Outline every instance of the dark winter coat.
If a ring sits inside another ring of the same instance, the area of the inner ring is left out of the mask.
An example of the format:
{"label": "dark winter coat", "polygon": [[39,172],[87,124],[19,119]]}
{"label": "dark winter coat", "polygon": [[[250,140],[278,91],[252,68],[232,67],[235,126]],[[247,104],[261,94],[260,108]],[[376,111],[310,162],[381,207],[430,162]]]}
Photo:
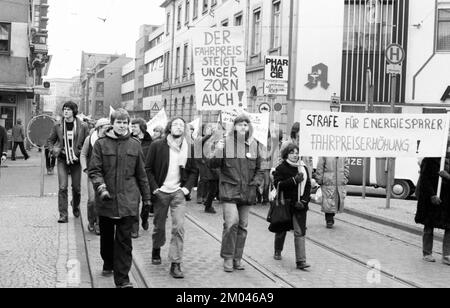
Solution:
{"label": "dark winter coat", "polygon": [[259,153],[259,145],[257,141],[251,137],[246,141],[244,146],[237,147],[236,135],[232,134],[225,139],[225,148],[222,150],[217,149],[214,154],[212,159],[208,160],[207,164],[208,168],[219,169],[219,201],[236,203],[238,206],[243,205],[252,205],[256,203],[256,194],[258,185],[262,182],[263,175],[261,171],[261,157]]}
{"label": "dark winter coat", "polygon": [[147,157],[150,151],[150,147],[153,141],[153,140],[149,133],[147,132],[144,133],[144,137],[143,139],[139,139],[141,143],[142,150],[144,155],[144,160]]}
{"label": "dark winter coat", "polygon": [[0,155],[1,157],[4,153],[6,155],[7,148],[7,144],[8,140],[7,133],[6,129],[2,126],[0,126]]}
{"label": "dark winter coat", "polygon": [[113,201],[102,201],[96,193],[96,208],[99,216],[109,217],[111,218],[137,216],[139,213],[140,196],[144,202],[151,199],[147,176],[145,171],[144,158],[140,143],[137,139],[133,138],[129,134],[125,136],[117,137],[112,130],[107,133],[106,137],[101,138],[95,143],[89,169],[89,176],[93,183],[95,190],[101,185],[105,183]]}
{"label": "dark winter coat", "polygon": [[199,171],[199,175],[201,180],[210,181],[218,180],[219,178],[218,172],[216,169],[212,169],[207,166],[208,155],[212,150],[214,146],[212,138],[212,134],[208,136],[204,136],[199,138],[195,141],[195,160]]}
{"label": "dark winter coat", "polygon": [[[152,143],[150,147],[149,152],[146,158],[145,168],[148,176],[148,180],[152,194],[156,190],[162,187],[166,179],[168,173],[170,156],[170,148],[166,138],[162,139]],[[193,158],[188,158],[185,168],[181,168],[180,172],[181,176],[180,183],[180,187],[188,189],[190,193],[192,189],[196,184],[198,177],[198,171],[195,162]],[[190,201],[190,195],[185,198]]]}
{"label": "dark winter coat", "polygon": [[[442,200],[442,204],[438,206],[431,203],[431,197],[437,195],[437,191],[441,158],[425,158],[422,162],[421,166],[420,177],[419,200],[418,198],[417,210],[415,218],[416,223],[431,227],[442,229],[450,229],[450,200],[449,196],[450,192],[450,181],[443,178],[440,199]],[[449,172],[449,168],[447,164],[446,171]]]}
{"label": "dark winter coat", "polygon": [[[282,193],[284,199],[290,201],[290,206],[293,208],[296,202],[299,200],[298,195],[298,186],[301,183],[296,183],[294,179],[299,172],[298,167],[291,166],[290,164],[283,160],[283,163],[277,167],[274,173],[274,183],[275,187],[279,187],[278,195],[281,196]],[[310,197],[311,193],[311,180],[308,169],[305,165],[306,171],[308,175],[306,179],[303,180],[307,182],[306,183],[303,194],[300,198],[300,200],[304,205],[307,211],[309,208],[308,206],[311,199]]]}
{"label": "dark winter coat", "polygon": [[[55,157],[65,160],[64,138],[63,133],[63,128],[62,123],[55,124],[47,141],[47,144],[50,151]],[[84,122],[77,118],[75,118],[77,128],[74,137],[74,153],[77,158],[80,158],[80,154],[86,139],[90,133],[88,125]]]}
{"label": "dark winter coat", "polygon": [[12,132],[13,143],[14,142],[24,142],[25,138],[25,135],[24,128],[21,124],[17,124],[13,127]]}

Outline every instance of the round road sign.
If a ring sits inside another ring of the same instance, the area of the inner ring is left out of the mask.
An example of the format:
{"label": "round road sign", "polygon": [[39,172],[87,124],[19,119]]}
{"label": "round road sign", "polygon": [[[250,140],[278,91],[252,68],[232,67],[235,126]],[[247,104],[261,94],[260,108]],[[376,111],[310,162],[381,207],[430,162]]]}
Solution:
{"label": "round road sign", "polygon": [[262,113],[271,112],[271,108],[270,104],[263,102],[265,103],[261,103],[261,105],[259,107],[259,112]]}
{"label": "round road sign", "polygon": [[390,44],[386,49],[386,58],[389,63],[394,64],[400,64],[404,61],[405,57],[405,52],[402,46],[398,44]]}
{"label": "round road sign", "polygon": [[42,147],[46,144],[49,137],[52,129],[55,123],[55,119],[49,116],[45,115],[40,115],[35,117],[29,122],[27,130],[27,136],[32,145],[36,147]]}
{"label": "round road sign", "polygon": [[278,103],[277,102],[274,106],[274,110],[277,112],[280,112],[281,111],[283,107],[282,104]]}

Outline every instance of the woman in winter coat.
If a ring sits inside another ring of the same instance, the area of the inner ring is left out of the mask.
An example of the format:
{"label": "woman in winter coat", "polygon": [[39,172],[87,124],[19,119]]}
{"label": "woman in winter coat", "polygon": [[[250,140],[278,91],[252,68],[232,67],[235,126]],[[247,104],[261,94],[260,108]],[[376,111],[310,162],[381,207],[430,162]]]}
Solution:
{"label": "woman in winter coat", "polygon": [[[422,161],[420,175],[420,186],[418,194],[418,200],[417,211],[415,219],[416,223],[424,225],[423,242],[423,260],[429,262],[437,262],[432,255],[433,251],[433,247],[434,229],[436,228],[445,230],[443,245],[443,257],[442,262],[447,265],[450,265],[450,173],[450,168],[449,164],[450,158],[450,149],[448,149],[446,161],[444,170],[440,171],[441,158],[426,158]],[[440,196],[437,196],[437,189],[439,177],[442,177],[442,187]]]}
{"label": "woman in winter coat", "polygon": [[322,210],[325,214],[327,228],[332,229],[335,223],[334,219],[335,215],[344,211],[344,203],[347,192],[346,191],[346,186],[348,182],[349,174],[349,166],[346,158],[328,157],[320,157],[318,163],[315,176],[317,182],[321,187],[323,199],[322,202]]}
{"label": "woman in winter coat", "polygon": [[[305,244],[307,211],[310,200],[311,184],[310,176],[306,165],[299,157],[299,149],[297,145],[293,144],[289,144],[282,152],[283,163],[277,167],[274,173],[274,185],[279,188],[278,192],[278,196],[283,195],[284,200],[288,201],[291,208],[294,232],[294,239],[296,259],[297,269],[303,270],[310,267],[306,262],[306,251]],[[275,251],[274,258],[281,261],[281,256],[287,232],[280,232],[275,235]]]}

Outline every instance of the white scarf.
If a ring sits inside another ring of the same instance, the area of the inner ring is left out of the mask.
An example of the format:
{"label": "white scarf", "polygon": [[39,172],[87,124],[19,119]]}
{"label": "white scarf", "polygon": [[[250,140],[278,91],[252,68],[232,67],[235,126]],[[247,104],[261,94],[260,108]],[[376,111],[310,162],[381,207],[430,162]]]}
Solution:
{"label": "white scarf", "polygon": [[77,128],[77,122],[75,118],[73,124],[74,122],[73,130],[69,132],[67,130],[66,122],[64,119],[63,122],[64,127],[63,127],[65,154],[66,152],[66,161],[68,165],[73,165],[76,160],[77,162],[76,154],[75,156],[74,150],[74,146],[75,136]]}
{"label": "white scarf", "polygon": [[301,160],[300,159],[298,163],[294,163],[290,161],[287,158],[286,162],[293,167],[297,167],[299,172],[299,173],[303,175],[304,180],[300,183],[299,199],[303,196],[305,190],[306,184],[308,178],[308,174],[306,170],[306,166],[304,162]]}
{"label": "white scarf", "polygon": [[90,139],[91,145],[93,148],[96,142],[99,138],[98,133],[97,131],[94,131],[91,136]]}
{"label": "white scarf", "polygon": [[184,137],[181,144],[180,148],[171,135],[167,135],[167,142],[170,148],[177,152],[178,153],[180,153],[178,161],[178,165],[182,167],[183,169],[186,166],[188,157],[188,145],[187,141]]}

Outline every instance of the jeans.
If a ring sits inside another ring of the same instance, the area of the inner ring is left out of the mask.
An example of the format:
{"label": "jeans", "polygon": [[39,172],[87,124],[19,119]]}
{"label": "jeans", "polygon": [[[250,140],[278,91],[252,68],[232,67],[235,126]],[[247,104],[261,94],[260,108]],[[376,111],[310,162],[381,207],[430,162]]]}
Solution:
{"label": "jeans", "polygon": [[48,148],[45,148],[46,166],[47,170],[51,170],[54,169],[56,162],[56,158],[52,156]]}
{"label": "jeans", "polygon": [[[429,226],[425,226],[424,228],[423,239],[423,255],[425,256],[432,255],[433,251],[434,229],[434,228]],[[446,229],[444,234],[443,245],[443,256],[446,257],[450,256],[450,229]]]}
{"label": "jeans", "polygon": [[59,212],[61,216],[68,217],[68,183],[69,171],[71,176],[72,184],[72,189],[73,205],[72,203],[73,208],[79,208],[80,204],[81,194],[81,164],[67,165],[65,161],[59,160],[57,165],[58,173],[59,190],[58,197],[58,202]]}
{"label": "jeans", "polygon": [[234,203],[223,203],[223,209],[224,227],[223,231],[221,251],[221,257],[225,259],[231,259],[238,260],[242,259],[247,235],[248,222],[249,218],[250,206],[238,206]]}
{"label": "jeans", "polygon": [[90,225],[95,225],[93,224],[98,223],[98,219],[95,208],[95,192],[94,187],[92,182],[88,177],[87,181],[88,199],[87,205],[87,209],[88,221]]}
{"label": "jeans", "polygon": [[270,176],[270,170],[263,170],[263,180],[260,184],[257,190],[257,197],[258,201],[264,203],[268,203],[269,201],[270,181],[271,183]]}
{"label": "jeans", "polygon": [[12,160],[15,160],[17,147],[19,146],[21,152],[25,159],[28,159],[29,157],[24,146],[24,142],[14,142],[14,143],[11,155]]}
{"label": "jeans", "polygon": [[211,207],[214,199],[217,195],[219,188],[219,181],[217,180],[210,180],[208,181],[207,190],[207,195],[206,200],[204,204],[206,208]]}
{"label": "jeans", "polygon": [[[303,211],[293,214],[294,238],[295,250],[296,258],[296,262],[306,262],[306,250],[305,246],[306,242],[305,235],[306,237],[306,229],[307,211]],[[283,251],[286,236],[288,232],[281,232],[276,234],[274,243],[275,251],[279,252]]]}
{"label": "jeans", "polygon": [[104,270],[114,270],[114,279],[116,286],[131,282],[128,275],[132,265],[132,245],[131,232],[133,220],[133,217],[127,217],[120,219],[113,219],[101,216],[99,219],[100,233],[101,231],[100,240],[100,250],[101,256],[104,262]]}
{"label": "jeans", "polygon": [[154,217],[153,221],[154,227],[152,236],[153,244],[153,249],[159,249],[166,244],[166,223],[169,207],[171,208],[172,226],[172,236],[169,251],[169,259],[171,263],[182,263],[184,240],[185,231],[184,224],[186,209],[186,198],[184,194],[180,189],[178,191],[170,194],[158,192],[154,199]]}

